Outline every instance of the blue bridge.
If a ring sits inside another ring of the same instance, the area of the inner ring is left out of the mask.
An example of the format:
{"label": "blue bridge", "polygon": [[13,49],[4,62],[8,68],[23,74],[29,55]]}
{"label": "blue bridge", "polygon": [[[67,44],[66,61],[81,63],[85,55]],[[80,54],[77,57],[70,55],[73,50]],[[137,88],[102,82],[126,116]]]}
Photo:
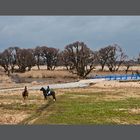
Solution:
{"label": "blue bridge", "polygon": [[125,75],[108,75],[100,76],[90,77],[93,79],[99,79],[112,80],[140,80],[140,74],[127,74]]}

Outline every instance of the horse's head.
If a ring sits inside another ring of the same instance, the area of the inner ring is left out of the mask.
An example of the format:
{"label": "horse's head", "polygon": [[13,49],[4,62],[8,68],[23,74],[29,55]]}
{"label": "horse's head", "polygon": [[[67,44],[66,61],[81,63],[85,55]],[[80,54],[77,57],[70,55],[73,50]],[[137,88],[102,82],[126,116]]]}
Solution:
{"label": "horse's head", "polygon": [[39,90],[41,91],[44,91],[45,89],[43,87]]}

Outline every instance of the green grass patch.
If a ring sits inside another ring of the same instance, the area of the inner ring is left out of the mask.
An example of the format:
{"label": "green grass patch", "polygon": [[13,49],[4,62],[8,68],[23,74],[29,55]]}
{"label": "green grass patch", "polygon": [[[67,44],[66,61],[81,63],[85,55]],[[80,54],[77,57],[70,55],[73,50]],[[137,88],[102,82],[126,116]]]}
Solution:
{"label": "green grass patch", "polygon": [[[140,108],[140,98],[129,98],[122,100],[117,100],[115,101],[111,100],[107,101],[102,99],[105,95],[101,93],[67,93],[61,96],[60,96],[58,100],[53,104],[43,111],[42,115],[38,116],[38,119],[33,123],[36,124],[72,124],[76,125],[81,124],[128,124],[140,124],[140,115],[138,114],[133,114],[128,110]],[[100,100],[96,100],[99,99],[100,97]]]}

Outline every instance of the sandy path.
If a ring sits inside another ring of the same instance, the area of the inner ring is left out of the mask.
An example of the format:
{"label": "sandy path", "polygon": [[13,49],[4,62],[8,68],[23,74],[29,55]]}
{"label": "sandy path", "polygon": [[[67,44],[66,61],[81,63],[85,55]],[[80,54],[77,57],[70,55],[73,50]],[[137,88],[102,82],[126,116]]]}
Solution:
{"label": "sandy path", "polygon": [[99,82],[92,86],[95,86],[93,87],[106,88],[128,88],[126,87],[133,88],[140,88],[140,81],[130,82],[121,82],[117,81],[113,80],[115,81],[112,80],[110,81],[104,81],[99,83]]}
{"label": "sandy path", "polygon": [[[139,88],[140,86],[140,81],[132,82],[120,82],[116,80],[116,81],[114,80],[108,81],[104,79],[84,79],[86,80],[81,80],[78,82],[65,83],[57,84],[50,84],[50,86],[49,84],[50,88],[56,89],[60,89],[75,88],[81,88],[88,87],[88,86],[93,84],[93,87],[106,88],[111,88],[115,87],[117,88],[121,87],[119,88],[124,87],[129,87],[133,88],[134,87]],[[42,85],[34,85],[28,86],[28,89],[31,90],[38,90],[42,87],[47,87],[48,85],[46,84]],[[23,90],[24,88],[24,87],[22,88],[10,88],[0,89],[0,92],[10,91],[14,91]]]}
{"label": "sandy path", "polygon": [[[83,87],[87,87],[91,84],[93,84],[101,82],[105,80],[106,79],[87,79],[85,80],[81,80],[78,82],[65,83],[61,84],[52,84],[48,86],[51,86],[49,87],[54,89],[69,88],[76,88],[80,87],[78,88]],[[1,92],[8,91],[12,91],[23,90],[24,88],[25,87],[21,88],[12,88],[0,89]],[[49,85],[41,85],[39,86],[33,86],[27,88],[30,90],[38,90],[42,87],[46,87]]]}

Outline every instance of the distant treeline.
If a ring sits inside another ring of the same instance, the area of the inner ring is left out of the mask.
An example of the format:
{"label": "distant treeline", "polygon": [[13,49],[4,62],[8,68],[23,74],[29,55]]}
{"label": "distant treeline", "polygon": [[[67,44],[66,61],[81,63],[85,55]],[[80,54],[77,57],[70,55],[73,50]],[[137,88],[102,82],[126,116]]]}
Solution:
{"label": "distant treeline", "polygon": [[0,54],[0,64],[8,75],[15,72],[25,72],[26,70],[30,71],[33,66],[37,66],[39,70],[40,69],[40,65],[46,65],[48,71],[49,70],[53,70],[58,66],[65,66],[68,71],[74,74],[76,74],[80,77],[84,78],[94,69],[96,65],[101,65],[101,70],[103,71],[106,65],[111,72],[118,71],[121,65],[127,66],[126,67],[126,72],[128,71],[129,67],[140,63],[140,53],[139,55],[135,60],[133,59],[129,59],[129,57],[125,54],[120,46],[116,44],[106,46],[106,47],[102,48],[98,51],[94,51],[89,48],[84,42],[80,42],[78,41],[68,45],[61,52],[59,49],[46,46],[37,46],[36,48],[28,49],[22,49],[18,47],[10,47],[6,49],[2,52]]}

